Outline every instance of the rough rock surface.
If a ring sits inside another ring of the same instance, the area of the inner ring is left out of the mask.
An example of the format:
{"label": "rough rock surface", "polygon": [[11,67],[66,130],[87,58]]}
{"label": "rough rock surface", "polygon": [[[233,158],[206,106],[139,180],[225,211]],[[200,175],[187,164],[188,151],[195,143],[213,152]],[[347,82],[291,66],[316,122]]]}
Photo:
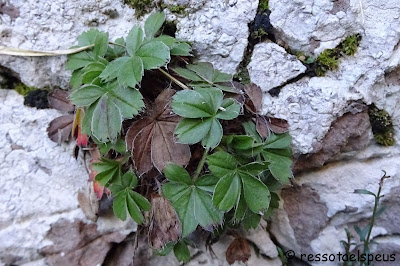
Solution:
{"label": "rough rock surface", "polygon": [[283,48],[276,44],[266,42],[255,45],[251,60],[247,67],[251,81],[259,86],[266,94],[269,90],[282,85],[306,71],[306,67],[294,56],[287,53]]}
{"label": "rough rock surface", "polygon": [[[138,21],[134,17],[135,11],[121,1],[105,0],[91,0],[87,1],[75,0],[66,2],[62,0],[50,1],[42,1],[30,0],[26,1],[8,0],[5,4],[4,10],[13,10],[14,12],[3,12],[0,27],[0,45],[26,49],[41,50],[50,50],[65,49],[75,44],[77,36],[92,27],[109,32],[111,41],[120,36],[125,36],[135,23],[142,23],[147,16]],[[194,49],[200,60],[212,62],[217,68],[233,74],[242,59],[247,44],[248,28],[247,24],[253,20],[257,9],[258,1],[236,0],[227,1],[223,0],[213,1],[193,0],[191,1],[181,1],[183,6],[189,6],[187,16],[176,15],[169,13],[168,19],[177,21],[177,37],[187,41],[193,42]],[[11,69],[17,73],[24,84],[41,88],[51,86],[67,88],[71,72],[64,70],[65,56],[45,58],[25,58],[1,55],[0,64]]]}
{"label": "rough rock surface", "polygon": [[243,58],[244,52],[248,43],[247,39],[249,34],[248,25],[255,17],[258,5],[258,1],[239,0],[218,0],[214,1],[206,1],[205,5],[199,10],[179,20],[177,27],[178,30],[176,36],[181,39],[193,42],[193,47],[200,61],[205,61],[212,62],[216,68],[229,73],[235,73],[238,66]]}
{"label": "rough rock surface", "polygon": [[[73,147],[66,145],[59,146],[48,138],[46,130],[49,122],[61,114],[55,110],[40,110],[23,106],[23,98],[14,91],[0,89],[0,177],[0,239],[0,264],[21,264],[42,259],[38,251],[46,246],[54,244],[52,240],[46,237],[51,225],[62,219],[69,221],[76,219],[89,223],[79,206],[77,195],[78,191],[86,187],[88,175],[81,159],[77,160],[73,157]],[[124,236],[136,229],[133,222],[122,223],[115,219],[105,218],[98,219],[98,234],[105,232],[115,232]]]}

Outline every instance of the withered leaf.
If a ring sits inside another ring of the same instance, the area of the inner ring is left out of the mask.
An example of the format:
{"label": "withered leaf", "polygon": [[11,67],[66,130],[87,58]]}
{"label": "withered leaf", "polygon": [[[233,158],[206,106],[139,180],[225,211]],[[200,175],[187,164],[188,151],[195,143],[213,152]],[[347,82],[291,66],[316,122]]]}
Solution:
{"label": "withered leaf", "polygon": [[226,252],[226,259],[229,264],[232,264],[236,261],[240,261],[245,262],[250,258],[251,254],[250,246],[248,241],[242,237],[238,237],[231,243]]}
{"label": "withered leaf", "polygon": [[77,141],[77,145],[80,147],[85,146],[88,144],[88,138],[87,134],[83,134],[82,131],[83,118],[85,114],[84,110],[82,108],[78,108],[76,111],[74,118],[72,130],[72,134]]}
{"label": "withered leaf", "polygon": [[289,125],[287,121],[285,120],[276,118],[268,117],[270,130],[277,134],[282,134],[288,132],[289,128]]}
{"label": "withered leaf", "polygon": [[149,239],[152,247],[156,249],[160,249],[169,242],[175,242],[180,238],[181,234],[181,225],[178,217],[176,212],[173,208],[170,202],[165,198],[157,194],[153,194],[151,201],[152,208],[151,215],[151,222],[149,230]]}
{"label": "withered leaf", "polygon": [[267,120],[268,118],[264,116],[257,116],[256,119],[256,129],[259,134],[262,138],[268,138],[270,133],[270,129],[268,120]]}
{"label": "withered leaf", "polygon": [[261,111],[262,105],[263,94],[261,88],[258,86],[254,84],[249,84],[245,86],[244,85],[244,90],[248,96],[250,98],[249,99],[245,105],[248,110],[253,113],[258,113]]}
{"label": "withered leaf", "polygon": [[188,164],[191,156],[189,146],[185,144],[176,143],[174,137],[174,131],[178,122],[180,121],[180,117],[174,114],[170,107],[171,98],[176,92],[171,89],[166,89],[157,97],[153,105],[153,111],[151,116],[145,117],[133,123],[127,133],[126,138],[127,149],[132,150],[132,157],[138,171],[142,174],[151,170],[153,166],[161,172],[169,161],[182,166]]}
{"label": "withered leaf", "polygon": [[47,129],[48,135],[51,140],[59,144],[60,144],[65,141],[67,141],[70,137],[72,129],[72,124],[74,119],[74,115],[66,115],[58,117],[51,121]]}
{"label": "withered leaf", "polygon": [[48,94],[48,99],[49,105],[50,107],[60,111],[67,112],[72,112],[75,110],[75,106],[71,103],[68,97],[69,97],[69,93],[67,91],[59,89],[54,90]]}

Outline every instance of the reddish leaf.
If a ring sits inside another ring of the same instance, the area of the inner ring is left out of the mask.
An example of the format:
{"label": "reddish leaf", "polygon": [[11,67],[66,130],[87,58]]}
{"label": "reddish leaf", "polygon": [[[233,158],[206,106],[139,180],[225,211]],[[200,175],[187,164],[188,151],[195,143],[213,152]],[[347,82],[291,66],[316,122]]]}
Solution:
{"label": "reddish leaf", "polygon": [[275,118],[269,117],[269,126],[271,130],[272,131],[277,134],[282,134],[288,132],[289,128],[289,125],[287,121],[282,119]]}
{"label": "reddish leaf", "polygon": [[75,137],[77,141],[77,145],[80,147],[85,146],[88,144],[88,137],[86,134],[82,134],[82,124],[83,118],[85,114],[82,108],[78,108],[75,114],[72,131],[73,132],[73,136]]}
{"label": "reddish leaf", "polygon": [[182,166],[188,164],[190,159],[190,149],[188,145],[176,143],[174,137],[174,131],[181,118],[173,113],[169,105],[171,99],[175,92],[173,89],[166,89],[157,97],[153,105],[153,112],[151,116],[143,118],[133,123],[127,133],[126,138],[127,148],[132,151],[132,157],[136,167],[141,174],[145,173],[155,167],[161,172],[169,161]]}
{"label": "reddish leaf", "polygon": [[104,186],[101,186],[97,181],[93,181],[93,184],[94,192],[96,195],[97,199],[101,199],[104,192]]}
{"label": "reddish leaf", "polygon": [[244,89],[249,98],[249,100],[245,105],[250,112],[254,113],[258,113],[261,111],[262,105],[263,94],[261,88],[258,86],[254,84],[250,84],[245,86],[244,85]]}
{"label": "reddish leaf", "polygon": [[95,182],[95,177],[98,173],[93,169],[92,164],[96,162],[100,162],[101,155],[99,150],[97,147],[93,146],[92,148],[91,146],[90,152],[91,158],[89,168],[90,172],[89,177],[89,182],[93,182],[93,188],[96,195],[97,199],[101,200],[105,188],[102,186],[96,181]]}
{"label": "reddish leaf", "polygon": [[57,90],[54,90],[48,94],[48,98],[49,106],[60,111],[67,112],[72,112],[75,110],[75,106],[71,103],[68,97],[69,97],[69,93],[66,91],[59,89],[55,89]]}
{"label": "reddish leaf", "polygon": [[73,115],[63,115],[65,116],[58,117],[51,121],[47,129],[48,135],[51,140],[59,144],[63,142],[68,140],[71,134],[72,129],[72,125],[74,117]]}
{"label": "reddish leaf", "polygon": [[249,244],[247,240],[243,238],[239,237],[238,237],[231,243],[226,252],[226,259],[229,264],[233,264],[236,261],[240,261],[245,262],[250,258],[251,254],[251,252]]}
{"label": "reddish leaf", "polygon": [[151,222],[149,230],[149,235],[151,246],[156,249],[160,249],[167,243],[172,241],[175,242],[180,238],[181,234],[181,225],[178,217],[176,212],[173,208],[170,202],[165,198],[157,194],[153,194],[151,201],[152,208],[151,215]]}

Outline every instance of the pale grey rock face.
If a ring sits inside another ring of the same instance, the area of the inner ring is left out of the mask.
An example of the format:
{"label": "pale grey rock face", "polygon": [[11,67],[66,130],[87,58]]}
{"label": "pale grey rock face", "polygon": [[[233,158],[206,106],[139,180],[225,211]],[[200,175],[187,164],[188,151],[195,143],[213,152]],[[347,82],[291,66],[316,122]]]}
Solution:
{"label": "pale grey rock face", "polygon": [[260,43],[255,46],[253,52],[251,60],[247,67],[251,81],[257,85],[266,93],[271,89],[282,85],[292,79],[305,72],[306,68],[296,57],[287,53],[283,48],[276,44],[272,43]]}
{"label": "pale grey rock face", "polygon": [[[14,16],[2,15],[2,22],[0,26],[0,33],[6,37],[1,38],[0,45],[18,48],[37,50],[48,50],[67,49],[75,44],[78,35],[92,27],[109,32],[111,41],[126,34],[136,22],[134,15],[134,10],[125,5],[120,1],[106,0],[98,1],[94,0],[84,1],[77,0],[67,1],[42,1],[30,0],[26,1],[14,0],[8,0],[6,5],[14,8],[19,13]],[[41,88],[51,86],[59,86],[64,88],[68,86],[70,71],[64,70],[65,56],[46,58],[27,58],[1,55],[0,64],[14,70],[25,84]]]}
{"label": "pale grey rock face", "polygon": [[[0,204],[0,264],[18,264],[38,260],[42,257],[37,252],[42,248],[53,243],[46,238],[51,225],[61,219],[65,219],[71,222],[76,219],[89,223],[79,206],[77,195],[78,191],[86,187],[88,176],[82,158],[74,159],[73,154],[73,146],[64,144],[60,146],[50,140],[47,136],[46,129],[50,121],[61,114],[55,110],[36,110],[38,109],[23,106],[23,98],[14,91],[0,89]],[[134,222],[124,223],[117,219],[102,218],[98,219],[98,231],[102,233],[119,231],[124,236],[136,229]]]}
{"label": "pale grey rock face", "polygon": [[193,42],[193,47],[199,60],[213,63],[214,66],[222,71],[233,74],[243,58],[244,52],[248,43],[247,39],[249,34],[248,25],[255,17],[258,5],[258,1],[239,0],[218,0],[214,1],[207,1],[201,9],[196,12],[188,14],[188,16],[178,20],[176,37],[181,39]]}

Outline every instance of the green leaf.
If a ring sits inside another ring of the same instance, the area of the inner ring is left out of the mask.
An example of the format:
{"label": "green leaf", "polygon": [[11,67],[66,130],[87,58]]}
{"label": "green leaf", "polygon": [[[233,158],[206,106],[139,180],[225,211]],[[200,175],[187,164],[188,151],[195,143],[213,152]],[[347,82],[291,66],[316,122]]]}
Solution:
{"label": "green leaf", "polygon": [[142,224],[144,220],[144,218],[139,207],[133,198],[130,190],[126,195],[126,202],[128,211],[133,220],[139,224]]}
{"label": "green leaf", "polygon": [[219,179],[216,177],[212,175],[208,174],[209,175],[205,175],[197,179],[195,183],[195,186],[205,191],[212,192],[210,193],[214,192],[216,184],[218,183]]}
{"label": "green leaf", "polygon": [[72,74],[70,79],[70,83],[72,90],[76,90],[77,89],[81,86],[82,82],[82,76],[84,72],[83,73],[82,69],[77,69],[79,70],[74,70]]}
{"label": "green leaf", "polygon": [[179,143],[188,144],[194,144],[201,141],[207,134],[210,131],[213,120],[212,118],[207,119],[203,120],[199,119],[192,119],[186,118],[180,121],[174,133],[178,135],[178,141]]}
{"label": "green leaf", "polygon": [[222,218],[222,214],[213,206],[211,196],[207,191],[209,188],[203,189],[204,185],[202,182],[209,183],[209,180],[205,180],[199,179],[200,186],[196,186],[197,182],[194,185],[186,170],[179,166],[168,164],[164,170],[164,173],[170,182],[163,185],[162,190],[165,197],[169,199],[172,205],[177,212],[182,224],[182,233],[184,237],[194,231],[199,224],[204,227],[220,222]]}
{"label": "green leaf", "polygon": [[115,89],[109,91],[110,99],[119,108],[123,118],[130,118],[138,114],[141,109],[144,108],[143,96],[141,94],[137,89],[123,87],[118,85]]}
{"label": "green leaf", "polygon": [[211,126],[207,134],[202,140],[202,145],[207,148],[205,149],[212,148],[213,148],[219,145],[220,142],[223,135],[223,130],[221,125],[219,121],[215,119],[210,120],[212,121]]}
{"label": "green leaf", "polygon": [[244,219],[242,220],[242,224],[245,230],[247,230],[252,229],[250,228],[256,229],[260,221],[261,217],[261,215],[259,215],[253,212],[248,209],[247,210]]}
{"label": "green leaf", "polygon": [[110,140],[115,142],[121,129],[122,121],[122,115],[120,110],[116,104],[112,101],[110,99],[107,94],[106,94],[101,97],[94,110],[92,119],[91,124],[92,133],[99,141],[106,142]]}
{"label": "green leaf", "polygon": [[169,181],[176,182],[184,183],[191,186],[192,182],[191,178],[188,172],[183,168],[173,163],[168,163],[164,169],[164,173],[166,177]]}
{"label": "green leaf", "polygon": [[142,210],[146,211],[150,211],[151,209],[151,205],[149,201],[144,197],[138,193],[130,190],[129,193],[129,195],[133,200]]}
{"label": "green leaf", "polygon": [[212,64],[207,62],[200,62],[196,65],[187,65],[186,68],[194,72],[200,77],[204,80],[210,83],[212,83],[212,82],[214,75],[214,69]]}
{"label": "green leaf", "polygon": [[192,50],[191,46],[189,44],[185,43],[180,43],[172,47],[170,51],[171,55],[180,56],[192,56],[191,52]]}
{"label": "green leaf", "polygon": [[145,43],[136,53],[136,55],[140,57],[143,61],[144,68],[148,70],[155,69],[162,66],[167,64],[169,62],[170,58],[170,50],[167,45],[160,41],[152,41]]}
{"label": "green leaf", "polygon": [[108,33],[100,33],[96,35],[95,39],[93,52],[95,57],[103,57],[107,51],[109,38]]}
{"label": "green leaf", "polygon": [[100,183],[100,185],[104,186],[112,182],[114,182],[118,183],[121,179],[121,165],[120,163],[116,161],[103,158],[102,157],[101,162],[93,163],[92,166],[94,170],[98,173],[94,179]]}
{"label": "green leaf", "polygon": [[237,221],[241,221],[243,219],[246,212],[247,208],[246,202],[243,195],[241,195],[236,205],[235,211],[234,213],[234,217],[236,220]]}
{"label": "green leaf", "polygon": [[203,96],[203,95],[196,91],[192,90],[184,90],[180,91],[173,96],[172,106],[174,113],[186,118],[198,118],[211,117],[215,113],[212,106],[207,101]]}
{"label": "green leaf", "polygon": [[91,63],[96,61],[92,55],[92,52],[91,54],[86,51],[81,51],[83,52],[76,53],[68,56],[68,60],[66,64],[66,70],[76,70],[82,68]]}
{"label": "green leaf", "polygon": [[190,259],[190,252],[187,246],[184,242],[183,240],[182,240],[175,244],[173,251],[174,249],[174,253],[178,261],[181,262],[187,263]]}
{"label": "green leaf", "polygon": [[105,82],[108,82],[113,80],[119,76],[119,73],[122,68],[122,64],[123,65],[130,60],[130,57],[125,57],[120,57],[116,59],[107,65],[107,66],[103,71],[99,77]]}
{"label": "green leaf", "polygon": [[287,134],[278,135],[274,134],[270,134],[267,140],[266,141],[264,148],[269,149],[288,149],[286,148],[290,147],[291,141],[292,140],[290,135],[286,133]]}
{"label": "green leaf", "polygon": [[119,83],[123,86],[128,86],[134,88],[142,79],[142,77],[144,73],[143,63],[142,58],[138,57],[139,56],[134,56],[127,60],[122,64],[120,69],[118,73],[118,79]]}
{"label": "green leaf", "polygon": [[164,245],[165,246],[161,248],[163,249],[157,250],[156,251],[156,255],[161,256],[166,256],[173,250],[174,246],[174,242],[168,242],[168,243]]}
{"label": "green leaf", "polygon": [[[77,38],[78,40],[78,45],[82,47],[82,46],[86,46],[91,45],[96,43],[96,39],[103,39],[106,35],[108,40],[108,33],[102,32],[96,29],[91,29],[88,31],[84,32]],[[103,37],[98,38],[98,35],[103,35]]]}
{"label": "green leaf", "polygon": [[93,104],[95,102],[102,96],[106,93],[105,89],[101,87],[94,85],[86,85],[75,91],[71,94],[70,98],[73,103],[79,107],[86,106]]}
{"label": "green leaf", "polygon": [[229,174],[220,179],[216,186],[213,198],[214,203],[219,209],[224,211],[228,211],[234,207],[239,199],[241,191],[241,184],[240,177],[233,173],[234,174]]}
{"label": "green leaf", "polygon": [[127,211],[126,213],[127,206],[126,195],[126,191],[121,191],[115,196],[113,204],[113,211],[116,216],[120,219],[124,221],[126,220],[127,216]]}
{"label": "green leaf", "polygon": [[130,56],[134,56],[142,44],[144,39],[144,34],[142,28],[138,26],[134,26],[128,34],[127,38],[126,39],[126,49],[128,53]]}
{"label": "green leaf", "polygon": [[221,177],[225,176],[229,174],[236,169],[237,165],[237,162],[235,158],[230,154],[226,152],[220,151],[214,153],[207,158],[207,163],[210,170],[216,177]]}
{"label": "green leaf", "polygon": [[266,161],[270,163],[268,167],[271,173],[281,184],[285,184],[289,183],[289,179],[293,176],[291,169],[292,161],[289,157],[279,154],[279,151],[270,149],[269,149],[262,151],[262,153],[261,153]]}
{"label": "green leaf", "polygon": [[145,30],[146,38],[149,39],[153,38],[155,34],[159,31],[162,26],[164,22],[166,17],[164,12],[155,12],[149,16],[145,22],[144,28]]}
{"label": "green leaf", "polygon": [[174,68],[173,71],[177,73],[179,75],[184,78],[192,81],[196,81],[200,82],[204,80],[192,71],[182,68]]}
{"label": "green leaf", "polygon": [[137,176],[136,176],[134,172],[130,169],[129,171],[125,173],[122,177],[122,186],[124,186],[126,188],[133,188],[137,186],[138,182]]}
{"label": "green leaf", "polygon": [[362,194],[371,195],[375,197],[377,196],[372,192],[364,189],[357,189],[353,191],[355,192],[354,193],[358,194]]}
{"label": "green leaf", "polygon": [[224,99],[221,105],[221,106],[223,109],[218,111],[217,115],[216,117],[220,119],[226,120],[230,120],[235,119],[239,115],[241,107],[239,103],[235,100],[230,98],[226,99]]}
{"label": "green leaf", "polygon": [[256,213],[260,211],[268,208],[271,198],[270,193],[267,187],[259,180],[253,176],[243,173],[240,174],[243,186],[244,197],[248,206],[250,210]]}

